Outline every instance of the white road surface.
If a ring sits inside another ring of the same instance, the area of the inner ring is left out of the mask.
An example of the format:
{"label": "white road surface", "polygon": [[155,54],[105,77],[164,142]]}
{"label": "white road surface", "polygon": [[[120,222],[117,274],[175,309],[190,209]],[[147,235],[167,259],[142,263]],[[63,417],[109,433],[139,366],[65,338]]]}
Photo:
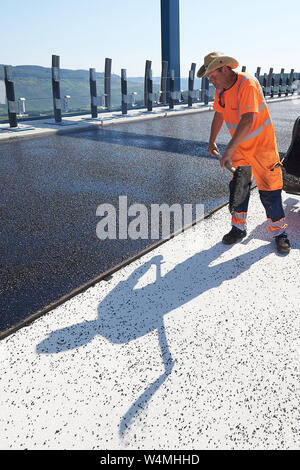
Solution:
{"label": "white road surface", "polygon": [[283,193],[292,250],[288,256],[277,254],[267,231],[264,210],[259,200],[258,191],[254,190],[251,196],[248,223],[248,236],[240,243],[229,247],[221,244],[221,238],[230,228],[230,215],[226,206],[207,219],[115,273],[110,280],[101,282],[0,342],[1,371],[0,382],[0,449],[279,449],[299,449],[299,369],[300,255],[300,197]]}

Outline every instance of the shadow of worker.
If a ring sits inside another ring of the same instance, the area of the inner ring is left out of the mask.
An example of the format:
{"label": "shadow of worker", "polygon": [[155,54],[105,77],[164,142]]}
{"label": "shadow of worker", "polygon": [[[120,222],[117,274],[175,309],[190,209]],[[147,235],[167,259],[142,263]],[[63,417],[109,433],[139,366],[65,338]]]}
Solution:
{"label": "shadow of worker", "polygon": [[[114,344],[124,344],[136,339],[156,330],[158,334],[158,341],[164,368],[164,372],[137,399],[126,413],[121,422],[119,432],[122,437],[134,418],[146,405],[171,372],[173,367],[174,363],[168,344],[163,319],[164,315],[181,306],[205,292],[220,285],[225,281],[236,278],[252,265],[273,251],[272,246],[264,245],[235,258],[210,266],[213,261],[217,260],[227,248],[220,242],[211,248],[198,253],[178,264],[161,277],[161,266],[163,258],[161,255],[155,256],[132,272],[126,280],[118,283],[101,302],[98,307],[98,318],[92,321],[88,321],[52,332],[36,348],[38,354],[56,353],[75,348],[88,343],[97,335],[101,335]],[[153,264],[156,265],[156,280],[140,288],[135,288],[139,280],[150,268]]]}

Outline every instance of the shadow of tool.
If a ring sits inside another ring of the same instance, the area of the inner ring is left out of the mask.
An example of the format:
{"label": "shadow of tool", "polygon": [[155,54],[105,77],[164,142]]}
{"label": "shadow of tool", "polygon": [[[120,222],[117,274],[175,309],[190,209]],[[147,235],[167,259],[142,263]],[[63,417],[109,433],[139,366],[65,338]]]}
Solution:
{"label": "shadow of tool", "polygon": [[[114,344],[124,344],[136,339],[156,330],[158,334],[159,345],[164,368],[164,373],[150,385],[136,400],[121,420],[119,432],[122,438],[135,416],[144,408],[151,398],[171,373],[174,363],[168,344],[163,319],[164,315],[181,306],[205,292],[222,284],[225,280],[234,279],[247,270],[256,262],[273,252],[273,245],[264,245],[235,258],[211,266],[212,262],[218,259],[228,248],[220,242],[208,249],[199,252],[175,266],[162,277],[160,267],[163,259],[161,255],[155,256],[133,271],[126,280],[119,282],[98,305],[98,319],[91,321],[87,321],[51,332],[36,348],[38,354],[57,353],[78,347],[88,343],[97,335],[101,335]],[[156,280],[140,288],[135,287],[139,280],[150,268],[154,263],[156,267]]]}
{"label": "shadow of tool", "polygon": [[[120,424],[120,435],[123,436],[129,427],[132,420],[138,414],[140,410],[144,409],[147,403],[167,378],[170,374],[175,363],[170,352],[166,335],[163,319],[162,316],[158,321],[157,327],[158,339],[165,370],[163,374],[150,385],[129,409],[123,418]],[[151,259],[152,263],[156,263],[156,282],[160,282],[161,278],[161,267],[163,257],[159,255]]]}
{"label": "shadow of tool", "polygon": [[154,381],[138,398],[129,409],[121,420],[119,432],[121,437],[123,437],[127,429],[129,429],[131,423],[141,410],[143,410],[152,397],[167,378],[171,373],[176,360],[173,360],[168,346],[163,319],[161,319],[161,324],[157,326],[158,335],[159,343],[162,355],[165,371],[161,374],[159,378]]}

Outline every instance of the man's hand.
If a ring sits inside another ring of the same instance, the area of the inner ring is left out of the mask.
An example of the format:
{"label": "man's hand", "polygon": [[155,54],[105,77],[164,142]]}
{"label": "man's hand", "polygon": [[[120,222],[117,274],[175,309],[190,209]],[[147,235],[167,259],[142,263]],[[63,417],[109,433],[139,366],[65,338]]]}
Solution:
{"label": "man's hand", "polygon": [[233,152],[232,150],[227,148],[221,160],[220,161],[220,165],[222,168],[226,168],[226,163],[230,163],[231,164]]}
{"label": "man's hand", "polygon": [[219,153],[220,153],[218,148],[215,142],[211,143],[209,143],[208,149],[208,153],[212,156],[214,156],[214,153],[212,152],[217,151]]}

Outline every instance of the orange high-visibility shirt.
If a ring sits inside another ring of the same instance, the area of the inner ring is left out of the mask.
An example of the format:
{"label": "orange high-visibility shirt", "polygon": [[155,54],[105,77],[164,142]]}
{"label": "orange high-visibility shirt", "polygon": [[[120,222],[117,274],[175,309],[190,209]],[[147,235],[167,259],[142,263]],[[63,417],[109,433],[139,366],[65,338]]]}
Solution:
{"label": "orange high-visibility shirt", "polygon": [[233,166],[242,165],[251,165],[255,179],[259,189],[264,190],[274,190],[282,188],[282,176],[280,167],[273,170],[275,164],[280,162],[274,130],[269,111],[262,92],[261,86],[256,78],[245,73],[238,73],[238,78],[234,85],[229,89],[224,91],[220,90],[216,90],[214,103],[213,107],[215,111],[222,114],[230,133],[233,136],[243,114],[250,112],[256,113],[253,121],[252,126],[248,134],[240,145],[235,149],[232,160]]}

